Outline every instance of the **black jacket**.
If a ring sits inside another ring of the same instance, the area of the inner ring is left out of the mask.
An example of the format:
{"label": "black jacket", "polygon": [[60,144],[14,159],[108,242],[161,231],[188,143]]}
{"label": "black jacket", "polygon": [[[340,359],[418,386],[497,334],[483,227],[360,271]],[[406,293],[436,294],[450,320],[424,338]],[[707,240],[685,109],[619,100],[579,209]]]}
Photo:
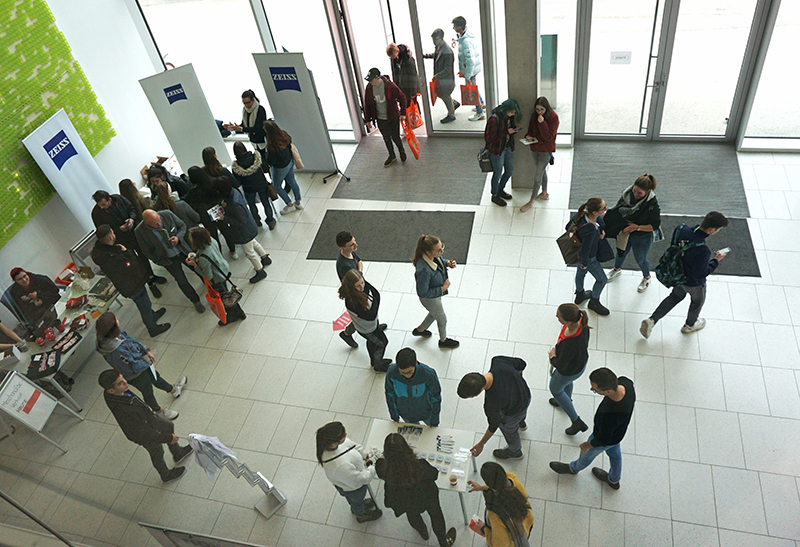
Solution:
{"label": "black jacket", "polygon": [[[439,505],[438,488],[436,484],[439,472],[425,460],[417,460],[417,482],[407,485],[392,484],[388,480],[385,485],[385,492],[384,505],[394,511],[396,517],[401,517],[404,513],[417,514]],[[387,467],[386,460],[382,458],[375,463],[377,476],[386,481],[387,473]]]}
{"label": "black jacket", "polygon": [[588,325],[582,325],[582,330],[577,336],[569,337],[556,344],[555,348],[556,352],[555,357],[550,358],[550,364],[561,374],[565,376],[571,376],[579,373],[584,369],[588,361],[589,328]]}
{"label": "black jacket", "polygon": [[135,207],[125,198],[120,195],[112,194],[110,198],[111,204],[106,210],[102,209],[96,204],[91,213],[92,220],[96,228],[107,223],[112,229],[119,243],[127,247],[138,248],[135,237],[132,226],[130,230],[124,231],[119,228],[129,219],[134,220],[134,227],[138,223],[136,211]]}
{"label": "black jacket", "polygon": [[286,168],[293,159],[291,147],[291,137],[288,145],[280,151],[274,151],[268,147],[266,148],[267,155],[267,159],[266,159],[268,166],[278,169]]}
{"label": "black jacket", "polygon": [[255,120],[252,126],[247,126],[244,119],[240,125],[242,128],[242,132],[246,133],[252,143],[262,143],[266,142],[266,133],[263,127],[264,123],[267,119],[266,111],[264,107],[259,104],[257,111]]}
{"label": "black jacket", "polygon": [[105,401],[127,439],[137,444],[142,445],[171,442],[174,430],[174,426],[172,422],[155,414],[141,399],[129,391],[121,396],[114,395],[105,390],[104,395]]}
{"label": "black jacket", "polygon": [[233,162],[232,167],[233,175],[240,185],[243,191],[247,194],[252,194],[266,190],[267,185],[267,181],[263,172],[261,156],[252,152],[248,152]]}
{"label": "black jacket", "polygon": [[91,256],[93,260],[110,280],[123,296],[130,298],[138,295],[144,288],[149,278],[142,264],[131,248],[127,248],[124,252],[119,244],[109,245],[98,241],[93,248]]}
{"label": "black jacket", "polygon": [[484,390],[484,411],[488,421],[488,429],[493,432],[497,430],[502,420],[506,416],[518,414],[528,408],[531,400],[531,394],[526,382],[522,375],[522,371],[526,368],[526,362],[520,358],[504,356],[494,356],[491,361],[490,371],[493,375],[493,382],[490,388]]}
{"label": "black jacket", "polygon": [[[40,321],[43,316],[47,313],[60,298],[60,293],[58,288],[50,278],[46,276],[28,272],[31,279],[31,286],[27,291],[16,283],[12,284],[9,290],[12,298],[24,317],[24,321],[30,325],[34,325]],[[38,299],[42,300],[42,306],[36,306],[34,302],[29,300],[25,302],[22,298],[27,296],[30,292],[36,292]]]}
{"label": "black jacket", "polygon": [[376,288],[369,283],[365,281],[364,293],[372,297],[372,304],[368,310],[356,302],[349,299],[345,300],[346,308],[356,314],[358,318],[367,321],[371,321],[376,320],[380,304],[380,294]]}

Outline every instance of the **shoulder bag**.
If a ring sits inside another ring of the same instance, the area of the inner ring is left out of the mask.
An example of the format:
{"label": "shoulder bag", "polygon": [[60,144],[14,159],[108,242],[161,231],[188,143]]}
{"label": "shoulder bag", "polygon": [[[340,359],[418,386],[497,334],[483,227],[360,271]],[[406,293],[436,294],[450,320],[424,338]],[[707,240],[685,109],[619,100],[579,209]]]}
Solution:
{"label": "shoulder bag", "polygon": [[485,148],[481,148],[478,153],[477,158],[480,170],[485,173],[493,171],[490,158],[490,152]]}
{"label": "shoulder bag", "polygon": [[566,232],[556,239],[560,251],[566,265],[575,265],[579,263],[580,257],[580,253],[581,241],[578,235],[578,231],[577,226],[572,222]]}
{"label": "shoulder bag", "polygon": [[198,259],[201,257],[206,259],[225,279],[231,285],[231,289],[226,292],[222,291],[218,292],[222,302],[226,308],[232,307],[240,301],[244,292],[234,284],[230,278],[230,273],[226,275],[216,263],[205,255],[198,255]]}

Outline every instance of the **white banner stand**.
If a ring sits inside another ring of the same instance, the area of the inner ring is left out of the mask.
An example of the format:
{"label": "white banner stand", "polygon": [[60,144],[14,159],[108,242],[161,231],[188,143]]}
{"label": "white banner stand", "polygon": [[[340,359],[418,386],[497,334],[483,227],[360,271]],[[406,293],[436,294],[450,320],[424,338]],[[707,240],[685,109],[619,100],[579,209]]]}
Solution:
{"label": "white banner stand", "polygon": [[39,436],[66,453],[68,450],[42,433],[43,429],[56,406],[60,406],[83,422],[84,418],[73,411],[47,392],[42,390],[28,378],[12,370],[0,386],[0,410],[26,427],[36,432]]}
{"label": "white banner stand", "polygon": [[231,159],[207,102],[192,65],[189,64],[138,80],[154,111],[184,173],[193,165],[202,166],[202,150],[210,146],[214,148],[221,164],[231,166]]}
{"label": "white banner stand", "polygon": [[91,218],[91,211],[94,205],[91,195],[98,190],[114,191],[99,168],[64,110],[60,110],[25,138],[23,143],[84,230],[93,232],[94,228]]}
{"label": "white banner stand", "polygon": [[332,173],[323,180],[337,174],[344,175],[338,168],[321,106],[311,72],[307,68],[302,53],[254,53],[253,58],[260,75],[271,109],[279,126],[291,136],[303,159],[304,170]]}

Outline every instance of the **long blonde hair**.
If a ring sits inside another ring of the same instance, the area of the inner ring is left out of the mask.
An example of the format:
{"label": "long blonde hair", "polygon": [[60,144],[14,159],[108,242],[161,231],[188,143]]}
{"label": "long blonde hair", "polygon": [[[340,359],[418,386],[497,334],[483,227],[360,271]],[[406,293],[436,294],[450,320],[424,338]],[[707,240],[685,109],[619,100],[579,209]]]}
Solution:
{"label": "long blonde hair", "polygon": [[417,262],[422,259],[423,255],[432,251],[436,245],[440,243],[440,239],[436,236],[423,234],[419,237],[412,260],[412,264],[416,267]]}

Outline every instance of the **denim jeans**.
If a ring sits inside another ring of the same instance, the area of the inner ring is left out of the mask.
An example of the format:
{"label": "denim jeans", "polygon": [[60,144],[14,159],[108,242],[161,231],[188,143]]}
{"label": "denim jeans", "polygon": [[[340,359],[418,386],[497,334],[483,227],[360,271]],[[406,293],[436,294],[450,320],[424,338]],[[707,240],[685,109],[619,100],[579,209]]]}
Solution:
{"label": "denim jeans", "polygon": [[579,378],[585,371],[585,366],[578,374],[566,376],[561,374],[557,370],[553,372],[549,385],[550,392],[558,403],[560,407],[568,416],[573,423],[579,416],[575,409],[571,399],[573,390],[573,382]]}
{"label": "denim jeans", "polygon": [[527,406],[522,412],[512,415],[507,415],[503,417],[500,423],[499,428],[505,439],[508,446],[509,451],[515,454],[521,454],[521,440],[519,432],[519,423],[525,420],[527,412]]}
{"label": "denim jeans", "polygon": [[155,412],[158,412],[161,408],[154,395],[153,390],[154,386],[168,393],[172,391],[173,386],[161,377],[156,370],[157,379],[153,380],[152,371],[148,368],[142,372],[135,378],[129,380],[129,384],[137,388],[142,394],[144,402]]}
{"label": "denim jeans", "polygon": [[[484,102],[482,97],[479,92],[478,97],[479,95],[479,102],[477,106],[476,104],[476,113],[479,114],[483,113],[483,109],[482,106],[483,102]],[[477,75],[474,75],[466,80],[470,83],[477,86]]]}
{"label": "denim jeans", "polygon": [[690,296],[690,304],[685,325],[693,326],[697,320],[705,300],[706,290],[705,282],[702,286],[690,286],[682,285],[676,286],[673,290],[659,305],[650,317],[656,322],[660,320],[689,294]]}
{"label": "denim jeans", "polygon": [[513,150],[506,148],[498,155],[489,152],[490,161],[493,169],[493,173],[491,181],[491,193],[494,197],[504,190],[506,184],[514,172],[514,167]]}
{"label": "denim jeans", "polygon": [[292,160],[288,165],[282,168],[272,168],[271,176],[273,185],[276,191],[283,201],[288,205],[292,202],[287,193],[282,186],[283,181],[285,180],[294,195],[295,201],[297,202],[301,201],[301,195],[300,190],[295,178],[294,171],[294,161]]}
{"label": "denim jeans", "polygon": [[245,192],[245,197],[252,215],[256,223],[260,222],[260,218],[257,207],[256,198],[257,194],[260,198],[264,210],[267,221],[273,220],[274,216],[272,208],[266,187],[264,189],[257,192]]}
{"label": "denim jeans", "polygon": [[345,498],[350,506],[351,512],[358,517],[365,515],[365,498],[367,491],[367,486],[366,484],[361,487],[352,491],[346,491],[338,486],[334,485],[339,494]]}
{"label": "denim jeans", "polygon": [[647,258],[648,252],[652,243],[652,232],[632,232],[629,236],[627,246],[621,255],[618,250],[615,261],[614,268],[618,269],[622,267],[625,259],[632,249],[636,261],[640,268],[644,277],[650,277],[650,265]]}
{"label": "denim jeans", "polygon": [[147,289],[144,287],[138,295],[131,297],[140,313],[142,320],[148,331],[151,335],[155,331],[158,325],[156,321],[149,297],[147,293]]}
{"label": "denim jeans", "polygon": [[[581,449],[578,459],[569,464],[571,470],[576,473],[586,468],[599,455],[603,452],[606,452],[609,458],[610,468],[608,476],[610,482],[616,483],[621,479],[622,463],[620,444],[618,443],[614,445],[608,446],[591,447],[585,454]],[[588,440],[594,438],[591,434]]]}
{"label": "denim jeans", "polygon": [[596,258],[590,258],[586,268],[581,268],[580,263],[576,268],[576,274],[575,278],[576,290],[578,294],[584,291],[584,279],[587,273],[591,273],[595,280],[592,290],[592,298],[599,299],[603,289],[607,281],[607,277],[602,266],[597,260]]}

